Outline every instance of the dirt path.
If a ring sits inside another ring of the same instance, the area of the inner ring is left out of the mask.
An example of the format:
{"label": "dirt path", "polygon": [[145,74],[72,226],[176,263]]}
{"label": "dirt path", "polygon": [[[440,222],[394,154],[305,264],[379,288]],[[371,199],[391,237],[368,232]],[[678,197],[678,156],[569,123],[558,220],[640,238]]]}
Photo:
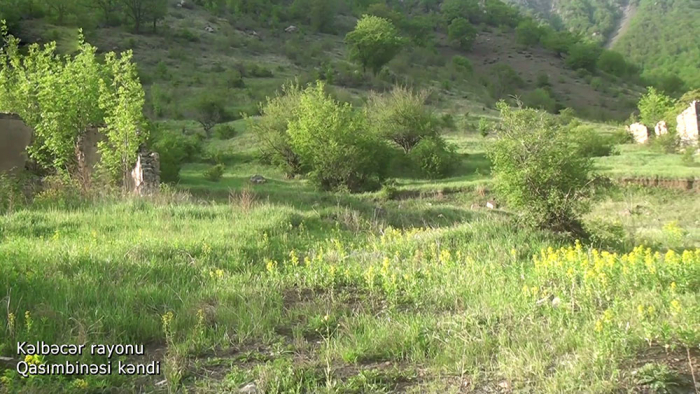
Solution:
{"label": "dirt path", "polygon": [[605,48],[611,49],[624,34],[628,29],[635,14],[636,14],[637,8],[633,3],[632,5],[632,0],[629,0],[623,12],[622,17],[619,22],[618,27],[614,35],[612,35]]}

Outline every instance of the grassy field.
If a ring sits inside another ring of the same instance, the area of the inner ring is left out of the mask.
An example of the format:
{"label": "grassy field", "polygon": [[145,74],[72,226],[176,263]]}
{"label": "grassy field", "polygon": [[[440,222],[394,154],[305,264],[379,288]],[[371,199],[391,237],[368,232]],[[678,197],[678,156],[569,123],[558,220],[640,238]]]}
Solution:
{"label": "grassy field", "polygon": [[[440,114],[452,115],[455,126],[445,132],[445,139],[456,146],[460,159],[449,178],[426,180],[401,168],[391,169],[393,186],[362,195],[316,191],[305,179],[286,179],[281,171],[257,161],[257,145],[242,119],[227,124],[237,130],[233,139],[206,139],[201,156],[183,166],[178,185],[165,187],[158,196],[143,199],[110,197],[76,200],[58,195],[0,214],[0,393],[108,392],[269,393],[542,393],[697,392],[700,363],[700,194],[674,190],[615,187],[597,200],[583,221],[592,238],[582,242],[551,233],[519,227],[507,207],[489,211],[484,204],[494,198],[487,150],[493,136],[482,137],[475,129],[480,118],[496,121],[499,114],[481,102],[486,89],[476,80],[493,60],[515,65],[531,89],[543,67],[553,75],[551,85],[564,104],[596,110],[635,97],[634,88],[617,86],[616,92],[597,91],[550,54],[521,52],[504,33],[483,32],[471,57],[476,75],[465,77],[421,47],[403,53],[390,64],[389,70],[435,90],[429,104]],[[115,28],[86,32],[100,48],[133,49],[149,96],[147,112],[165,128],[192,131],[201,129],[189,113],[196,98],[215,91],[225,97],[228,111],[247,111],[290,78],[313,79],[314,68],[329,62],[343,68],[342,36],[304,33],[294,36],[263,29],[257,39],[244,24],[236,26],[199,9],[170,11],[159,34],[137,36]],[[684,164],[679,155],[659,154],[647,147],[619,145],[619,154],[595,159],[597,171],[612,178],[627,176],[700,177],[700,167]],[[26,357],[17,354],[18,341],[64,344],[143,344],[145,354],[108,357],[101,355]],[[44,366],[65,362],[113,363],[114,373],[106,376],[41,376],[22,378],[14,365]],[[352,88],[335,86],[333,94],[344,102],[361,102],[369,90],[392,85],[374,76]],[[65,52],[71,50],[72,33],[60,28],[49,30],[43,21],[30,21],[25,28],[30,34],[56,36]],[[115,373],[117,362],[161,364],[161,376],[126,376]],[[228,88],[230,66],[271,71],[273,76],[244,76],[245,87]],[[217,183],[204,178],[215,156],[227,166]],[[601,133],[611,134],[618,125],[595,125]],[[268,182],[254,186],[249,179],[262,174]],[[205,33],[204,25],[212,25],[216,33]]]}
{"label": "grassy field", "polygon": [[[161,361],[164,375],[151,377],[102,376],[22,378],[6,369],[0,389],[6,392],[235,392],[252,384],[261,392],[597,392],[602,393],[646,387],[677,387],[692,393],[692,365],[697,372],[700,340],[700,252],[686,249],[700,246],[698,195],[667,190],[623,189],[597,204],[587,220],[614,250],[596,250],[545,232],[524,231],[512,225],[507,212],[467,208],[489,198],[488,183],[481,184],[467,175],[454,179],[465,190],[452,194],[426,193],[389,201],[379,193],[359,195],[320,193],[300,180],[286,180],[273,169],[252,162],[230,165],[220,183],[205,181],[201,174],[206,165],[191,165],[183,171],[181,187],[192,193],[168,192],[153,200],[103,200],[73,205],[36,206],[0,216],[0,287],[3,297],[1,355],[15,357],[16,341],[87,344],[145,344],[144,356],[120,358],[132,362]],[[404,187],[440,189],[451,180],[435,183],[404,180]],[[255,172],[270,178],[265,185],[247,186],[247,178]],[[28,361],[43,364],[66,361],[66,357],[52,356]],[[106,362],[106,357],[83,355],[82,362]]]}

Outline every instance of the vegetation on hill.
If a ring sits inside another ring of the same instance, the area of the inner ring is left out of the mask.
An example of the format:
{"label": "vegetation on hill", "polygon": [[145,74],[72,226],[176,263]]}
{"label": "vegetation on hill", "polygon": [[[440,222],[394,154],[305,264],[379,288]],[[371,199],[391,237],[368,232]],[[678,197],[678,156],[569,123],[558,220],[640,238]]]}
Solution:
{"label": "vegetation on hill", "polygon": [[700,18],[700,6],[696,0],[671,0],[667,1],[639,0],[638,10],[627,32],[616,42],[615,49],[643,67],[645,76],[669,94],[678,95],[689,89],[700,88],[700,63],[700,45],[698,45],[698,26],[697,22]]}

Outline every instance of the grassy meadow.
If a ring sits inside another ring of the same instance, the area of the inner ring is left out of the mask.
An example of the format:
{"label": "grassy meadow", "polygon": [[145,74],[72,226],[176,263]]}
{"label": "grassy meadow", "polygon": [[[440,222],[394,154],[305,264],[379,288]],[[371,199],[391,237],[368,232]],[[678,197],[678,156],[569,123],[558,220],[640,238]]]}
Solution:
{"label": "grassy meadow", "polygon": [[[585,220],[596,236],[587,245],[550,233],[518,229],[508,211],[480,209],[492,197],[484,149],[489,139],[470,133],[449,133],[446,138],[458,145],[464,162],[453,177],[437,181],[398,177],[394,194],[384,191],[354,195],[319,192],[302,180],[287,180],[276,169],[257,163],[245,127],[230,141],[211,140],[205,149],[230,152],[228,167],[219,183],[204,179],[207,164],[190,164],[182,170],[180,184],[151,199],[97,199],[91,202],[54,199],[0,215],[0,288],[2,296],[0,355],[15,357],[16,341],[83,344],[145,344],[145,355],[125,361],[161,361],[162,376],[19,377],[12,369],[5,369],[0,388],[3,392],[237,392],[246,388],[268,393],[495,392],[625,392],[647,388],[691,391],[700,353],[700,231],[697,193],[657,189],[619,188],[599,200]],[[636,149],[624,144],[615,160],[634,162]],[[247,178],[258,172],[269,179],[264,185],[250,185]],[[79,358],[49,356],[29,362],[50,363]],[[105,362],[105,357],[84,355],[82,362]]]}
{"label": "grassy meadow", "polygon": [[[455,49],[441,31],[430,46],[409,46],[388,63],[384,72],[370,76],[348,61],[343,35],[354,26],[355,18],[339,17],[338,34],[319,33],[302,25],[298,34],[284,33],[287,23],[268,26],[243,15],[225,18],[199,6],[186,10],[173,1],[155,33],[133,34],[123,27],[86,27],[85,37],[103,51],[132,49],[146,95],[145,113],[155,125],[178,138],[162,141],[202,140],[201,151],[172,164],[180,166],[178,183],[164,185],[156,196],[138,198],[99,191],[80,198],[61,188],[40,194],[32,204],[12,205],[0,200],[0,211],[0,393],[698,393],[700,376],[700,196],[698,192],[616,185],[597,196],[583,222],[591,238],[578,240],[548,231],[521,227],[509,207],[485,208],[495,196],[487,150],[494,141],[495,100],[545,89],[553,104],[574,109],[582,119],[625,119],[635,106],[641,87],[608,75],[569,69],[561,57],[539,47],[522,47],[505,27],[480,26],[472,52]],[[395,163],[382,190],[357,194],[318,191],[305,177],[286,178],[284,172],[259,160],[260,147],[242,114],[256,118],[261,111],[256,105],[295,77],[301,83],[325,78],[333,99],[361,108],[371,91],[384,92],[399,83],[431,90],[427,104],[441,122],[441,137],[455,146],[458,160],[448,177],[431,180]],[[17,342],[63,344],[143,344],[145,355],[112,357],[111,362],[161,363],[161,376],[19,376],[15,364],[44,365],[67,362],[105,363],[105,355],[19,357]],[[700,178],[700,167],[677,154],[660,153],[650,147],[619,144],[611,155],[594,158],[595,171],[613,180],[624,177]],[[36,18],[22,21],[23,33],[32,41],[57,41],[60,54],[75,52],[76,30]],[[196,119],[199,105],[213,97],[226,115],[208,139]],[[517,88],[491,73],[496,63],[522,81]],[[597,133],[610,137],[622,128],[619,124],[590,123]],[[225,166],[221,178],[215,181],[205,175],[216,165]],[[460,67],[453,56],[463,54],[470,67]],[[249,182],[256,173],[268,179],[263,185]],[[8,183],[0,176],[0,197]],[[171,146],[158,146],[162,158]]]}

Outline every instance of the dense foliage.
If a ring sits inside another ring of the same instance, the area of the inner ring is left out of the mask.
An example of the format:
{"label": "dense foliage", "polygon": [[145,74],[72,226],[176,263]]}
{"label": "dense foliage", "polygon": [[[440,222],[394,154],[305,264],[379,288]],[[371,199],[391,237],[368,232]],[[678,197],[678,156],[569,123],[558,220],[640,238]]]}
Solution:
{"label": "dense foliage", "polygon": [[497,141],[488,152],[493,164],[494,180],[497,192],[511,207],[520,211],[525,223],[536,226],[569,231],[576,233],[580,231],[580,216],[588,210],[589,186],[591,182],[591,161],[579,148],[574,134],[569,132],[558,119],[542,111],[531,109],[511,109],[503,101],[497,104],[501,112],[502,120]]}
{"label": "dense foliage", "polygon": [[[698,27],[697,22],[700,18],[700,8],[695,0],[670,0],[664,1],[640,0],[637,12],[628,30],[615,45],[615,49],[619,51],[632,61],[643,66],[645,76],[658,83],[671,76],[678,75],[691,89],[700,87],[700,73],[698,73],[698,59],[700,59],[700,45],[698,45]],[[681,93],[685,90],[681,87],[672,91],[666,91],[670,94]]]}
{"label": "dense foliage", "polygon": [[21,53],[18,39],[6,34],[3,27],[4,48],[0,52],[0,111],[18,114],[35,131],[34,142],[29,148],[29,155],[40,164],[60,172],[73,172],[78,170],[75,152],[81,137],[91,128],[100,128],[106,139],[98,145],[102,167],[110,172],[116,180],[125,176],[135,161],[138,146],[146,140],[146,133],[142,131],[144,94],[132,60],[132,53],[128,52],[119,56],[109,52],[103,62],[98,61],[95,48],[88,44],[80,37],[78,54],[73,57],[56,55],[56,42],[46,44],[43,48],[36,44],[31,45],[26,55]]}

